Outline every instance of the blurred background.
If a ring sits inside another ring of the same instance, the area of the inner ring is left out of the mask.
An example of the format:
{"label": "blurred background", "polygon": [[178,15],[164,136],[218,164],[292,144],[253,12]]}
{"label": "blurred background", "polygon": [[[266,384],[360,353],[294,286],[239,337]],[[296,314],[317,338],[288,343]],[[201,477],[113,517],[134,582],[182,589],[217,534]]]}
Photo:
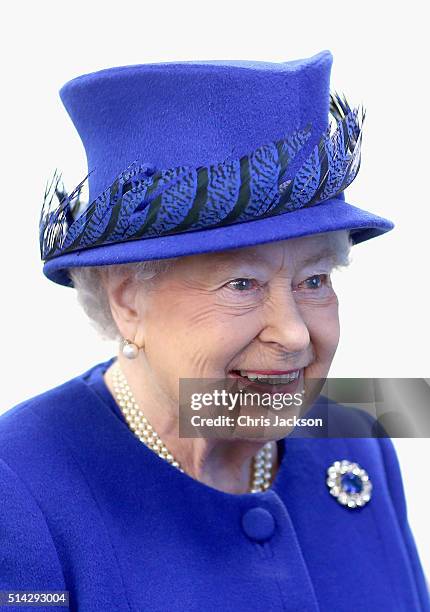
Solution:
{"label": "blurred background", "polygon": [[[8,2],[2,9],[3,24],[1,41],[2,81],[1,111],[3,139],[2,170],[2,288],[1,311],[3,351],[3,411],[78,374],[118,352],[115,344],[99,339],[75,300],[74,290],[50,283],[42,274],[38,240],[38,223],[45,185],[56,167],[62,172],[66,188],[70,190],[87,175],[84,149],[59,99],[58,90],[69,78],[113,66],[178,60],[229,59],[285,61],[307,57],[327,48],[333,53],[332,88],[345,93],[352,106],[362,102],[366,109],[360,174],[346,191],[347,201],[393,220],[397,226],[392,232],[354,247],[351,267],[333,275],[339,297],[342,329],[341,341],[330,373],[331,377],[430,377],[429,322],[428,229],[430,225],[429,199],[425,184],[427,174],[429,131],[426,115],[429,101],[428,56],[428,23],[423,2],[393,3],[326,4],[321,2],[291,3],[268,1],[262,5],[239,1],[128,2],[123,4],[76,0],[72,2]],[[410,521],[425,571],[430,577],[430,535],[426,515],[429,454],[429,439],[394,439],[402,471]]]}

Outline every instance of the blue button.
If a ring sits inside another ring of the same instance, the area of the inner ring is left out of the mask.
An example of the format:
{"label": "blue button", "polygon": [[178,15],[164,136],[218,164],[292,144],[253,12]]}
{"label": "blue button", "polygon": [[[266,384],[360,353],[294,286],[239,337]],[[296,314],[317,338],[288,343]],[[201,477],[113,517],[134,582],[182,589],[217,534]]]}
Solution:
{"label": "blue button", "polygon": [[246,535],[250,538],[257,541],[264,541],[272,537],[275,529],[275,521],[271,513],[266,509],[259,507],[255,507],[246,511],[242,518],[242,526]]}

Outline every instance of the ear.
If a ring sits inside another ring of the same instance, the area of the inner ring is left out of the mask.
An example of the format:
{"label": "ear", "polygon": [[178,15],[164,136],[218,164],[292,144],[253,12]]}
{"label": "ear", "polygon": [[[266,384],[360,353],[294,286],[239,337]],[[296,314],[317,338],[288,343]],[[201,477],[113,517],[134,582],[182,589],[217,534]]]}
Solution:
{"label": "ear", "polygon": [[109,265],[106,268],[101,270],[101,277],[109,302],[112,315],[120,333],[123,337],[136,342],[140,341],[137,336],[141,327],[141,315],[138,298],[139,292],[138,284],[131,273],[126,271],[109,270]]}

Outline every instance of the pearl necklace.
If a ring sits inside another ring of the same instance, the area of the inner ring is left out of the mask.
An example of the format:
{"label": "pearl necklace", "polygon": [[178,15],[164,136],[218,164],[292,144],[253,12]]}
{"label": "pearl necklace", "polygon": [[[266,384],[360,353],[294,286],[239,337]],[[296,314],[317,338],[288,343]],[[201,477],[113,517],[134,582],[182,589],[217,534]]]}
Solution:
{"label": "pearl necklace", "polygon": [[[178,469],[184,474],[184,470],[176,459],[175,459],[146,418],[136,402],[118,361],[117,359],[112,366],[113,384],[116,399],[120,409],[129,427],[142,442],[170,464]],[[270,486],[272,475],[272,442],[267,442],[257,453],[253,458],[253,476],[250,493],[262,492]]]}

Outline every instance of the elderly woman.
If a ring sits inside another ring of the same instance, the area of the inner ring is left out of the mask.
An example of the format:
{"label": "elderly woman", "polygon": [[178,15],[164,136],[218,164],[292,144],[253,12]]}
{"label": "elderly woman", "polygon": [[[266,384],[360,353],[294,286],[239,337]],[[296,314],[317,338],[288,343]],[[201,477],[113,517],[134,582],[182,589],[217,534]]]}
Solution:
{"label": "elderly woman", "polygon": [[60,96],[84,143],[90,168],[88,205],[79,199],[83,182],[68,196],[56,176],[46,192],[39,230],[45,276],[59,284],[76,288],[81,305],[105,337],[119,339],[118,354],[54,388],[9,409],[0,419],[0,587],[18,602],[17,592],[39,593],[43,605],[68,603],[71,610],[234,611],[430,611],[426,583],[409,526],[398,462],[390,439],[372,437],[368,413],[333,404],[328,412],[340,431],[367,432],[359,437],[293,435],[297,427],[238,426],[237,411],[231,411],[233,426],[211,435],[181,435],[181,427],[193,410],[181,411],[183,382],[217,380],[272,397],[277,391],[306,400],[308,414],[322,403],[314,382],[326,379],[339,341],[338,301],[330,280],[333,268],[348,265],[350,246],[390,231],[393,223],[347,203],[343,192],[359,171],[363,113],[350,108],[345,98],[328,92],[332,53],[323,51],[309,58],[282,63],[235,61],[184,62],[116,67],[78,77],[62,86]]}

